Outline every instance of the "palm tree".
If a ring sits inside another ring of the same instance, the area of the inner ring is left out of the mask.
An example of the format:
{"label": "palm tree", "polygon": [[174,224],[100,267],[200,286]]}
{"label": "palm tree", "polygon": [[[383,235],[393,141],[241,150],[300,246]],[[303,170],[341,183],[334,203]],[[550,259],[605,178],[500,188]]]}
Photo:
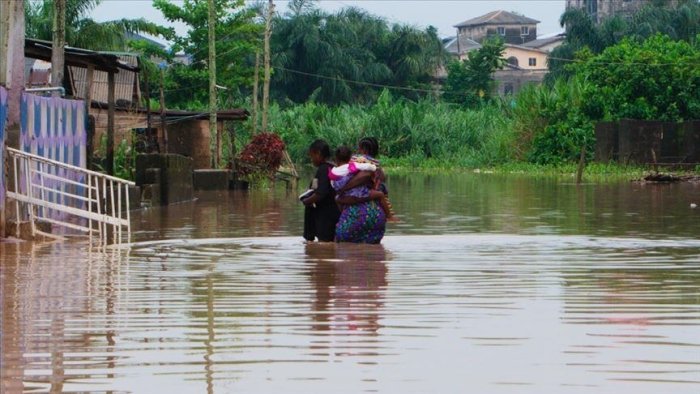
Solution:
{"label": "palm tree", "polygon": [[[130,33],[146,33],[157,36],[170,37],[174,30],[157,25],[142,18],[138,19],[122,19],[104,22],[97,22],[87,16],[102,0],[68,0],[66,6],[66,43],[71,46],[96,50],[123,50],[127,49]],[[53,0],[31,1],[25,0],[26,28],[26,37],[48,40],[52,40],[52,24],[54,9]]]}

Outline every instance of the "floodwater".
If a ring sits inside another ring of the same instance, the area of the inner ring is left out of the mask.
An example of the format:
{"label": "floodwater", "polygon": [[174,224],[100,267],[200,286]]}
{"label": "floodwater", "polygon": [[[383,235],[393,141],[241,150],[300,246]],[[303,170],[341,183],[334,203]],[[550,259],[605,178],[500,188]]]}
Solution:
{"label": "floodwater", "polygon": [[433,393],[700,393],[700,209],[690,209],[690,203],[700,203],[700,185],[639,185],[628,183],[574,186],[563,180],[477,174],[391,177],[392,201],[403,223],[391,224],[383,246],[305,245],[301,242],[302,208],[296,200],[297,191],[274,190],[202,195],[198,202],[134,212],[134,245],[104,252],[91,250],[84,244],[0,244],[2,307],[2,392],[267,393]]}

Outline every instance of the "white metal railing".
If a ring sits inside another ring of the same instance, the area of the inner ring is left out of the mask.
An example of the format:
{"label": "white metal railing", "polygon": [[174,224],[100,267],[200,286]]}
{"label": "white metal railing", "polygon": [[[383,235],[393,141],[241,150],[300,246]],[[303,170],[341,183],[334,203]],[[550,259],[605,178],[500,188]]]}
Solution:
{"label": "white metal railing", "polygon": [[125,233],[128,241],[131,236],[130,224],[129,187],[136,184],[125,180],[21,151],[7,147],[8,159],[12,160],[14,177],[13,190],[8,190],[7,196],[15,201],[15,211],[18,236],[20,231],[20,220],[27,219],[33,236],[40,235],[55,238],[61,238],[55,234],[48,234],[38,229],[36,223],[43,221],[52,225],[86,234],[91,238],[98,236],[102,244],[108,244],[111,237],[113,243],[121,243]]}

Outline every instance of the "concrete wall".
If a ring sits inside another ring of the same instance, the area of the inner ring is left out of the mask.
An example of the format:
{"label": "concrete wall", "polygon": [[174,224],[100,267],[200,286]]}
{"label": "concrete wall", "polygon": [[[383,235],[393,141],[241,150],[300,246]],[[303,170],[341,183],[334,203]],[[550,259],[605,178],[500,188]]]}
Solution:
{"label": "concrete wall", "polygon": [[211,168],[211,159],[212,161],[210,146],[211,137],[208,120],[190,120],[167,126],[168,138],[168,153],[177,154],[192,158],[194,169],[206,169]]}
{"label": "concrete wall", "polygon": [[[211,168],[210,135],[208,119],[191,119],[167,124],[166,128],[168,135],[168,152],[185,156],[193,159],[195,169],[206,169]],[[146,128],[148,124],[146,114],[133,111],[121,111],[116,111],[115,122],[115,147],[125,140],[131,145],[133,136],[132,130],[138,128]],[[104,152],[101,152],[101,140],[106,137],[107,125],[107,109],[91,108],[89,113],[95,118],[95,128],[93,156],[104,157]],[[151,121],[152,127],[157,129],[160,137],[161,153],[163,148],[162,143],[162,130],[159,126],[160,122],[160,116],[153,115]]]}
{"label": "concrete wall", "polygon": [[[161,198],[159,202],[162,204],[170,204],[193,200],[193,163],[192,159],[184,156],[173,154],[149,154],[145,155],[138,155],[136,161],[136,177],[135,181],[137,185],[143,187],[157,181]],[[158,169],[159,175],[155,181],[148,179],[148,169]]]}
{"label": "concrete wall", "polygon": [[548,70],[521,70],[505,69],[494,72],[494,78],[497,83],[497,93],[502,96],[505,95],[518,93],[521,89],[529,84],[541,84]]}
{"label": "concrete wall", "polygon": [[[503,58],[508,59],[513,58],[517,59],[517,66],[522,69],[531,70],[547,70],[547,64],[548,54],[538,50],[519,47],[509,45],[504,48]],[[536,64],[534,66],[530,66],[529,59],[535,59]]]}

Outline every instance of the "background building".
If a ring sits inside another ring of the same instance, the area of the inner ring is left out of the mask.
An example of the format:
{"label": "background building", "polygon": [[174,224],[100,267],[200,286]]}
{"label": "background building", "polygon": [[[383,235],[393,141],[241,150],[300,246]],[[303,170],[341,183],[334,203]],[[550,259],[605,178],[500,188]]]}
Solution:
{"label": "background building", "polygon": [[596,22],[600,22],[606,18],[617,15],[624,16],[630,16],[642,8],[650,2],[650,0],[567,0],[567,9],[584,9]]}
{"label": "background building", "polygon": [[525,16],[502,10],[497,10],[476,18],[470,19],[456,25],[458,36],[467,38],[480,43],[487,38],[497,36],[502,38],[505,43],[514,44],[523,44],[529,41],[535,40],[537,36],[537,25],[539,21]]}

